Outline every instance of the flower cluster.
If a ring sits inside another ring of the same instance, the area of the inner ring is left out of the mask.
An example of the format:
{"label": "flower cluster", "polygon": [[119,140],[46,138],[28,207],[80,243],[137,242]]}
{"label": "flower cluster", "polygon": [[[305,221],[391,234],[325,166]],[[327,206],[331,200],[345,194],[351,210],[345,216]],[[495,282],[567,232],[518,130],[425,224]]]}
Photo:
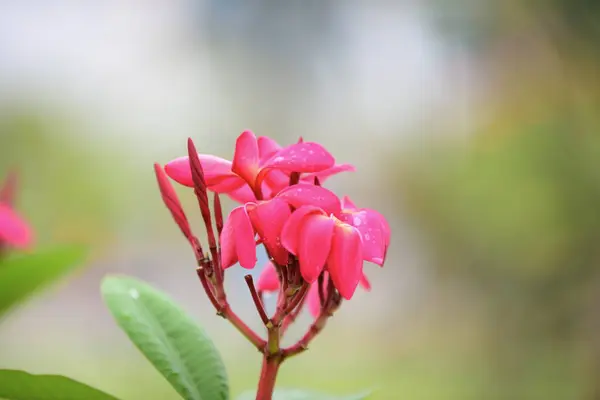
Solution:
{"label": "flower cluster", "polygon": [[[155,163],[155,170],[163,200],[194,250],[199,265],[198,274],[206,292],[219,314],[228,319],[265,354],[280,354],[282,358],[302,351],[344,299],[351,299],[359,283],[368,290],[370,285],[363,272],[364,260],[383,267],[390,240],[390,228],[384,217],[375,210],[357,207],[347,196],[341,199],[333,192],[321,186],[331,175],[355,169],[350,164],[336,164],[333,156],[319,143],[300,141],[284,148],[268,137],[258,137],[246,130],[237,139],[232,161],[205,154],[198,154],[192,140],[188,140],[188,155],[169,162],[163,167]],[[257,264],[256,247],[262,243],[271,261],[264,267],[255,287],[250,275],[246,276],[252,297],[269,333],[268,341],[264,341],[248,328],[229,308],[223,286],[224,270],[237,264],[246,269],[253,269]],[[185,214],[168,178],[194,189],[207,231],[210,252],[205,255],[197,238],[192,233]],[[317,319],[300,343],[287,349],[279,350],[279,338],[305,304]],[[262,293],[278,292],[277,308],[272,318],[266,315],[262,301]],[[240,203],[224,221],[219,194],[223,194]],[[208,191],[214,193],[213,203],[214,221],[211,217]],[[218,234],[213,232],[213,222]]]}
{"label": "flower cluster", "polygon": [[10,174],[0,189],[0,255],[6,248],[16,248],[23,249],[29,247],[32,242],[32,233],[28,225],[14,209],[13,206],[16,188],[16,175]]}

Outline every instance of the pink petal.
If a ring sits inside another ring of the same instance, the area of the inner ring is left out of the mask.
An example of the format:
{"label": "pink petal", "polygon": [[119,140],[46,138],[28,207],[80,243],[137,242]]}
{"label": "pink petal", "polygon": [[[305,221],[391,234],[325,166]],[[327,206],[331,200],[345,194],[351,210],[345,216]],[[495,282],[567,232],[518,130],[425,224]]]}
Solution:
{"label": "pink petal", "polygon": [[344,196],[342,200],[342,209],[352,211],[357,210],[357,208],[356,206],[348,196]]}
{"label": "pink petal", "polygon": [[323,183],[327,179],[332,176],[342,172],[353,172],[356,170],[354,166],[350,164],[337,164],[332,167],[322,171],[314,173],[308,174],[302,177],[302,180],[308,183],[314,182],[314,178],[318,177],[320,182]]}
{"label": "pink petal", "polygon": [[275,292],[279,289],[280,285],[279,278],[276,270],[274,266],[271,262],[268,262],[263,269],[260,274],[256,286],[256,288],[258,291],[270,293],[271,292]]}
{"label": "pink petal", "polygon": [[320,214],[308,215],[304,220],[299,237],[298,251],[299,251],[298,257],[300,265],[300,271],[305,281],[312,283],[316,281],[323,269],[330,252],[331,247],[332,235],[334,227],[334,220],[327,216]]}
{"label": "pink petal", "polygon": [[235,151],[232,166],[232,171],[244,179],[249,185],[253,185],[259,170],[259,151],[257,139],[251,131],[244,131],[238,138],[236,141]]}
{"label": "pink petal", "polygon": [[32,243],[32,233],[27,223],[9,207],[7,205],[0,203],[0,242],[5,243],[12,247],[21,248],[28,248]]}
{"label": "pink petal", "polygon": [[243,268],[252,269],[256,263],[256,252],[254,236],[254,232],[246,210],[246,206],[241,206],[232,210],[229,216],[225,221],[221,235],[221,250],[222,264],[223,268],[229,268],[238,261]]}
{"label": "pink petal", "polygon": [[335,226],[330,255],[328,259],[328,270],[335,286],[340,293],[342,297],[349,300],[353,295],[360,280],[362,273],[362,266],[363,260],[360,234],[356,229],[349,225],[342,223],[337,223]]}
{"label": "pink petal", "polygon": [[326,170],[334,165],[334,158],[324,147],[317,143],[311,142],[302,142],[286,147],[278,152],[268,161],[264,165],[265,168],[274,168],[289,172],[311,173]]}
{"label": "pink petal", "polygon": [[289,186],[290,180],[290,176],[283,171],[274,169],[264,170],[264,177],[263,182],[268,188],[271,194],[274,195],[278,194],[280,191]]}
{"label": "pink petal", "polygon": [[370,291],[371,289],[371,284],[370,282],[364,273],[361,275],[360,284],[366,291]]}
{"label": "pink petal", "polygon": [[298,256],[299,237],[304,220],[308,215],[316,213],[320,214],[324,213],[320,208],[312,206],[302,206],[294,211],[284,224],[281,235],[281,244],[290,252]]}
{"label": "pink petal", "polygon": [[224,193],[233,200],[239,203],[243,204],[256,201],[255,195],[250,188],[244,181],[239,178],[243,185],[237,189],[232,190],[223,192],[216,190],[214,192],[220,193]]}
{"label": "pink petal", "polygon": [[[231,162],[222,158],[211,155],[203,154],[198,154],[207,185],[212,191],[212,187],[232,178],[240,179],[231,170],[232,166]],[[189,157],[185,156],[173,160],[165,165],[165,171],[170,178],[185,186],[194,187],[189,161]]]}
{"label": "pink petal", "polygon": [[368,209],[361,209],[358,211],[343,211],[340,216],[340,220],[355,227],[360,233],[362,240],[363,254],[364,260],[372,262],[382,266],[390,235],[386,236],[386,231],[380,219],[380,214]]}
{"label": "pink petal", "polygon": [[281,244],[280,237],[284,224],[291,215],[291,211],[287,202],[282,199],[275,198],[269,201],[261,202],[249,212],[252,223],[258,234],[263,240],[263,242],[271,257],[273,257],[276,263],[280,265],[286,265],[288,261],[288,252]]}
{"label": "pink petal", "polygon": [[338,215],[341,209],[341,203],[338,197],[331,191],[322,187],[303,183],[286,188],[277,194],[277,197],[285,199],[291,205],[296,208],[298,208],[304,205],[309,205],[321,208],[325,213],[330,214]]}
{"label": "pink petal", "polygon": [[277,142],[270,138],[265,136],[261,136],[256,140],[258,141],[259,157],[261,163],[263,163],[270,159],[275,153],[281,150],[281,146]]}
{"label": "pink petal", "polygon": [[308,309],[312,316],[316,318],[320,314],[321,306],[319,292],[319,286],[317,282],[314,282],[311,286],[307,294],[307,298],[306,300]]}

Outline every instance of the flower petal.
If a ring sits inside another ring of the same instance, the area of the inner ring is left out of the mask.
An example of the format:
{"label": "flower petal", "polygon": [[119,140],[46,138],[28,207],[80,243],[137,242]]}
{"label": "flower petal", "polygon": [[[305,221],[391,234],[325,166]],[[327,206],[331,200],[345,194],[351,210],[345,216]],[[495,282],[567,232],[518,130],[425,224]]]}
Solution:
{"label": "flower petal", "polygon": [[338,215],[341,209],[341,203],[338,197],[331,191],[322,187],[303,183],[302,183],[288,187],[277,194],[277,197],[286,199],[291,206],[298,208],[304,205],[309,205],[321,208],[325,213],[330,214]]}
{"label": "flower petal", "polygon": [[221,250],[222,264],[223,268],[229,268],[238,261],[243,268],[252,269],[256,263],[256,250],[254,236],[254,232],[246,210],[246,206],[241,206],[232,210],[229,216],[225,221],[221,235]]}
{"label": "flower petal", "polygon": [[332,235],[334,227],[334,220],[331,218],[322,214],[314,214],[308,216],[304,219],[299,236],[298,253],[298,257],[302,276],[306,282],[311,283],[315,282],[322,271],[329,255],[331,247]]}
{"label": "flower petal", "polygon": [[264,267],[260,274],[255,288],[259,291],[268,293],[275,292],[279,289],[280,285],[279,278],[276,270],[274,266],[270,261]]}
{"label": "flower petal", "polygon": [[261,202],[249,212],[252,223],[258,234],[263,240],[263,242],[271,257],[273,257],[276,263],[280,265],[286,265],[288,261],[288,252],[281,244],[280,236],[284,225],[291,214],[290,208],[287,202],[282,199],[276,198],[269,201]]}
{"label": "flower petal", "polygon": [[322,184],[326,179],[332,176],[342,172],[353,172],[357,169],[353,165],[349,164],[337,164],[332,167],[322,171],[314,173],[308,174],[302,177],[302,181],[309,183],[313,183],[316,176]]}
{"label": "flower petal", "polygon": [[290,180],[290,175],[280,170],[273,169],[264,170],[264,177],[263,182],[268,187],[269,193],[273,196],[279,193],[280,191],[289,186]]}
{"label": "flower petal", "polygon": [[343,211],[340,216],[340,220],[355,227],[361,233],[364,260],[372,262],[382,266],[389,241],[389,231],[384,226],[381,219],[381,214],[369,209],[361,209],[357,211]]}
{"label": "flower petal", "polygon": [[262,164],[267,161],[277,152],[281,150],[281,146],[277,142],[270,138],[265,136],[261,136],[257,138],[259,153],[259,158]]}
{"label": "flower petal", "polygon": [[236,189],[228,191],[220,192],[222,191],[215,190],[215,192],[220,193],[224,193],[233,200],[239,203],[243,204],[256,201],[255,195],[247,184],[239,178],[242,183],[242,186]]}
{"label": "flower petal", "polygon": [[352,226],[342,223],[336,223],[334,231],[330,255],[327,264],[328,270],[335,286],[340,293],[342,297],[349,300],[353,295],[360,280],[362,273],[362,269],[363,259],[360,233]]}
{"label": "flower petal", "polygon": [[371,289],[371,284],[370,282],[364,273],[361,275],[360,284],[366,291],[370,291]]}
{"label": "flower petal", "polygon": [[278,152],[268,161],[264,165],[265,168],[274,168],[289,172],[310,173],[323,171],[333,166],[335,161],[333,157],[324,147],[317,143],[311,142],[300,142],[284,148]]}
{"label": "flower petal", "polygon": [[308,309],[311,315],[316,318],[320,314],[321,306],[320,298],[319,293],[319,286],[317,282],[314,282],[311,286],[307,294],[307,298],[306,300]]}
{"label": "flower petal", "polygon": [[[206,183],[209,189],[216,185],[232,178],[236,178],[240,181],[239,177],[231,171],[232,166],[231,162],[222,158],[206,154],[197,154],[200,160]],[[194,187],[191,171],[189,157],[185,156],[171,161],[165,165],[165,171],[170,178],[185,186]]]}
{"label": "flower petal", "polygon": [[244,131],[238,138],[236,141],[235,151],[232,166],[232,171],[244,179],[249,185],[253,185],[259,170],[259,149],[257,139],[251,131]]}
{"label": "flower petal", "polygon": [[302,206],[294,211],[284,224],[281,235],[281,245],[294,255],[298,255],[299,237],[305,217],[311,214],[316,213],[322,214],[323,212],[320,208],[312,206]]}
{"label": "flower petal", "polygon": [[32,243],[32,233],[27,223],[9,207],[7,205],[0,203],[0,243],[4,243],[16,248],[28,248]]}
{"label": "flower petal", "polygon": [[342,200],[342,209],[352,211],[357,210],[357,208],[356,206],[348,196],[344,196]]}

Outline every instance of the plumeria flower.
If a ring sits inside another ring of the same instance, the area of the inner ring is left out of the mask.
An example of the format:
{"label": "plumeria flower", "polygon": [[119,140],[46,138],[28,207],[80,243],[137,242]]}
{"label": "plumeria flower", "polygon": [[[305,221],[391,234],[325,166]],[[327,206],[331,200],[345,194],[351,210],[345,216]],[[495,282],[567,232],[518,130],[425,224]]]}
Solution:
{"label": "plumeria flower", "polygon": [[[336,165],[333,157],[320,144],[301,141],[283,148],[267,137],[257,137],[248,130],[237,138],[233,161],[198,153],[192,141],[188,139],[188,155],[168,163],[165,168],[155,163],[155,173],[163,201],[192,248],[197,263],[196,272],[206,294],[218,314],[232,323],[263,355],[263,365],[257,398],[266,399],[271,397],[277,371],[283,361],[305,351],[310,343],[340,306],[343,298],[350,299],[359,285],[370,291],[370,285],[363,272],[364,261],[383,266],[390,241],[390,228],[384,217],[374,210],[356,207],[347,196],[341,200],[336,194],[320,185],[328,176],[354,168],[346,164]],[[261,272],[256,287],[251,274],[244,276],[252,300],[266,331],[266,339],[256,332],[233,311],[228,301],[225,286],[225,271],[238,262],[242,268],[253,269],[257,261],[256,246],[263,244],[271,261]],[[206,252],[192,229],[175,191],[168,177],[194,190],[206,229],[208,248]],[[315,318],[305,334],[293,345],[282,349],[281,341],[288,327],[305,306]],[[221,192],[241,203],[224,220],[219,196]],[[276,310],[269,316],[264,307],[262,294],[278,292]],[[210,208],[208,190],[214,192],[212,212]]]}
{"label": "plumeria flower", "polygon": [[[285,147],[280,146],[270,138],[262,137],[257,138],[251,131],[244,131],[237,139],[234,153],[233,162],[212,155],[198,154],[203,170],[208,189],[217,193],[225,193],[234,200],[243,203],[272,198],[282,189],[289,184],[291,173],[306,174],[301,179],[310,181],[317,177],[322,180],[338,172],[354,170],[353,166],[346,164],[336,165],[333,157],[324,147],[317,143],[300,141],[295,144]],[[166,173],[173,179],[182,185],[193,187],[193,182],[188,156],[178,158],[168,163],[165,167]]]}
{"label": "plumeria flower", "polygon": [[9,175],[3,186],[0,190],[0,248],[5,247],[10,247],[22,249],[28,248],[33,242],[32,233],[30,227],[25,221],[12,207],[14,196],[16,180],[14,175]]}

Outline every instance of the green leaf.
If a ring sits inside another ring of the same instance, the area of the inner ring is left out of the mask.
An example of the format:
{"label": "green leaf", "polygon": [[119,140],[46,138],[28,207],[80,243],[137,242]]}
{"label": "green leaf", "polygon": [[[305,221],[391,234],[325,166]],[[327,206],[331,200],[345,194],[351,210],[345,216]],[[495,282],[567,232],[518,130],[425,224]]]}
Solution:
{"label": "green leaf", "polygon": [[69,273],[77,267],[82,265],[82,261],[86,253],[83,247],[75,246],[62,246],[29,254],[22,254],[14,255],[0,261],[0,316],[38,290]]}
{"label": "green leaf", "polygon": [[106,277],[102,283],[102,291],[105,301],[120,327],[124,330],[134,344],[185,400],[225,400],[229,398],[228,379],[223,362],[213,343],[204,331],[183,310],[164,294],[146,284],[132,278],[124,277]]}
{"label": "green leaf", "polygon": [[[275,400],[361,400],[366,399],[371,395],[372,391],[365,391],[354,395],[338,396],[334,396],[307,390],[297,389],[275,389],[272,399]],[[256,397],[256,391],[248,391],[238,396],[236,400],[254,400]]]}
{"label": "green leaf", "polygon": [[116,398],[89,386],[66,377],[58,375],[35,375],[23,371],[11,370],[0,370],[0,398],[7,400],[116,400]]}

